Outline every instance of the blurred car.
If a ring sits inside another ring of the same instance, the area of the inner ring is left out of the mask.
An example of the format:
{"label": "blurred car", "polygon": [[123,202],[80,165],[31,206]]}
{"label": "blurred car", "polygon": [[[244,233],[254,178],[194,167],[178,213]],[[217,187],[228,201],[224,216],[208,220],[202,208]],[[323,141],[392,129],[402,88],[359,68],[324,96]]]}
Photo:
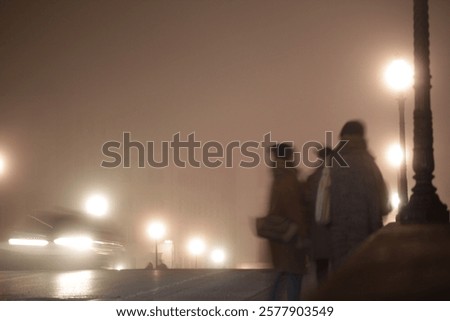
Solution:
{"label": "blurred car", "polygon": [[1,257],[0,268],[7,269],[80,269],[89,268],[122,269],[127,267],[126,252],[122,236],[114,226],[108,225],[104,222],[90,218],[82,213],[62,211],[42,212],[35,215],[28,215],[10,234],[8,240],[1,247]]}

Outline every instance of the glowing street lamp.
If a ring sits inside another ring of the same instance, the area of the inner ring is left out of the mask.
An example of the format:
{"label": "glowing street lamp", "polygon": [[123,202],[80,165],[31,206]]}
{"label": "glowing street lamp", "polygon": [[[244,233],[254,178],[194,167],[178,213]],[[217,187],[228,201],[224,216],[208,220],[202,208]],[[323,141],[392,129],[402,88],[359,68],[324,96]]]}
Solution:
{"label": "glowing street lamp", "polygon": [[3,156],[0,155],[0,175],[3,175],[5,171],[6,166],[5,159],[4,160]]}
{"label": "glowing street lamp", "polygon": [[398,144],[394,144],[390,146],[389,145],[386,156],[390,164],[395,167],[400,167],[403,161],[404,157],[402,149],[400,145]]}
{"label": "glowing street lamp", "polygon": [[221,249],[216,249],[211,252],[211,259],[214,263],[219,264],[220,264],[224,263],[225,259],[225,252]]}
{"label": "glowing street lamp", "polygon": [[98,217],[102,217],[106,215],[109,208],[108,200],[102,195],[98,194],[90,196],[90,197],[86,200],[85,207],[87,213],[93,216]]}
{"label": "glowing street lamp", "polygon": [[[388,85],[390,87],[397,93],[397,98],[399,109],[399,127],[400,145],[403,156],[406,155],[405,130],[405,99],[406,101],[405,91],[413,85],[413,69],[406,61],[399,59],[393,61],[387,68],[385,74],[385,78]],[[398,179],[398,186],[400,201],[399,207],[405,206],[408,201],[407,181],[406,164],[406,158],[407,157],[402,157]]]}
{"label": "glowing street lamp", "polygon": [[166,232],[166,230],[165,225],[160,222],[154,222],[149,225],[149,226],[147,231],[151,239],[155,240],[155,269],[159,268],[158,267],[158,241],[162,239]]}
{"label": "glowing street lamp", "polygon": [[199,255],[203,253],[205,249],[205,244],[203,240],[199,238],[195,238],[190,241],[188,246],[191,253],[192,254],[195,256],[195,268],[197,268],[197,264],[198,256]]}
{"label": "glowing street lamp", "polygon": [[391,204],[394,209],[398,209],[398,208],[400,204],[400,199],[398,193],[393,193],[390,200]]}
{"label": "glowing street lamp", "polygon": [[385,78],[388,85],[392,89],[397,92],[404,92],[408,89],[413,85],[413,69],[406,61],[401,59],[398,59],[391,62],[387,68],[385,72]]}

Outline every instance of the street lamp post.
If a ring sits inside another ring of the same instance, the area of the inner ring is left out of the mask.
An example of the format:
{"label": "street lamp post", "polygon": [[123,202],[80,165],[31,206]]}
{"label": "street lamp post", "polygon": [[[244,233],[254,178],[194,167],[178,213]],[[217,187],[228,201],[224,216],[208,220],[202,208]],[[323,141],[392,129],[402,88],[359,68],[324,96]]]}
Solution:
{"label": "street lamp post", "polygon": [[170,245],[171,255],[171,268],[174,268],[175,256],[175,252],[174,241],[172,240],[166,240],[165,239],[164,244]]}
{"label": "street lamp post", "polygon": [[405,130],[405,96],[401,93],[398,98],[399,108],[399,132],[400,144],[403,156],[399,171],[398,186],[399,192],[398,190],[400,201],[400,208],[406,205],[408,201],[407,173],[406,164],[406,153]]}
{"label": "street lamp post", "polygon": [[398,93],[397,97],[399,113],[399,138],[402,157],[398,175],[398,193],[400,201],[399,208],[401,208],[407,204],[408,200],[407,174],[406,163],[405,115],[405,104],[406,98],[405,93],[406,89],[410,88],[413,82],[413,73],[412,69],[406,61],[402,60],[394,60],[388,67],[385,74],[386,80],[389,86]]}
{"label": "street lamp post", "polygon": [[155,239],[155,269],[158,269],[158,241],[159,240]]}
{"label": "street lamp post", "polygon": [[197,269],[198,257],[204,250],[205,249],[205,245],[202,239],[198,238],[194,238],[196,239],[192,239],[189,244],[189,249],[191,253],[195,256],[195,269]]}
{"label": "street lamp post", "polygon": [[155,241],[155,269],[159,268],[158,267],[158,241],[164,236],[165,232],[165,227],[162,223],[158,222],[154,222],[149,225],[148,232],[149,236]]}
{"label": "street lamp post", "polygon": [[414,154],[413,161],[414,179],[417,183],[412,190],[412,196],[407,206],[403,207],[399,214],[399,221],[404,224],[407,223],[449,223],[449,213],[446,205],[441,202],[432,183],[434,167],[432,115],[430,99],[431,80],[430,69],[428,2],[427,0],[414,0],[414,60],[415,76],[414,87],[415,91],[414,122]]}

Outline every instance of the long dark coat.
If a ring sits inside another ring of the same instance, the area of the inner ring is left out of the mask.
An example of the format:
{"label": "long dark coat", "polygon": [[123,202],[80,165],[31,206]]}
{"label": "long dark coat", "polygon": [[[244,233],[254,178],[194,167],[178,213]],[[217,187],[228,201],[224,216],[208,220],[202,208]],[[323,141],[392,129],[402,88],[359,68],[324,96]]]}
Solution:
{"label": "long dark coat", "polygon": [[387,189],[381,173],[373,158],[367,149],[364,138],[350,136],[347,144],[340,153],[349,166],[345,168],[334,163],[331,172],[330,205],[331,222],[330,227],[332,243],[332,261],[335,268],[339,266],[346,257],[371,234],[382,227],[382,216],[388,214],[390,210],[390,206]]}
{"label": "long dark coat", "polygon": [[[291,168],[273,168],[274,177],[271,189],[269,211],[269,215],[277,215],[286,217],[297,223],[299,227],[299,234],[302,239],[306,238],[307,234],[307,222],[305,210],[302,204],[302,193],[305,191],[303,185],[298,181],[296,169]],[[297,249],[295,242],[285,243],[269,241],[273,265],[278,271],[303,274],[306,269],[306,251]]]}

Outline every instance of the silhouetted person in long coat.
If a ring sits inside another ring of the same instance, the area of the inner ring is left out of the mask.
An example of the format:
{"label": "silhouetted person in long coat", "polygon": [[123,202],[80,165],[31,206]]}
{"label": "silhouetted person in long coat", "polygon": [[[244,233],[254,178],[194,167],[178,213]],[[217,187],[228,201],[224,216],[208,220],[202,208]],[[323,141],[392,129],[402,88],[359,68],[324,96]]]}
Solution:
{"label": "silhouetted person in long coat", "polygon": [[[269,211],[269,215],[276,215],[286,217],[296,223],[298,227],[298,234],[300,239],[306,239],[307,235],[307,223],[305,210],[302,203],[302,195],[304,188],[297,178],[297,168],[292,168],[293,162],[293,150],[291,146],[286,144],[280,144],[272,147],[270,151],[273,159],[275,163],[272,169],[273,177],[273,182],[271,188]],[[276,300],[285,298],[288,300],[299,300],[300,294],[302,277],[306,270],[306,254],[305,249],[299,249],[296,245],[296,239],[288,243],[273,241],[269,241],[270,249],[273,265],[278,272],[271,299]]]}
{"label": "silhouetted person in long coat", "polygon": [[339,267],[349,254],[373,233],[382,227],[382,216],[387,215],[391,209],[386,186],[381,173],[372,156],[368,151],[365,136],[365,130],[363,124],[358,121],[349,121],[343,127],[340,134],[341,138],[340,145],[347,141],[343,148],[337,150],[348,165],[348,167],[334,163],[331,169],[330,206],[330,228],[332,244],[332,263],[333,269]]}

